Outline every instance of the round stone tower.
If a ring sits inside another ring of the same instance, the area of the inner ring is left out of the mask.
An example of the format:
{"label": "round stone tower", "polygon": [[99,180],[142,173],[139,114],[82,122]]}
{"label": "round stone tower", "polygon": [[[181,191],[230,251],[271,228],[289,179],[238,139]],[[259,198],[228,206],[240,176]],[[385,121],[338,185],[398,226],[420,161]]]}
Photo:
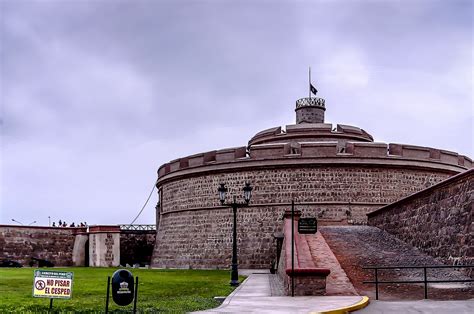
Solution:
{"label": "round stone tower", "polygon": [[[400,144],[374,142],[373,137],[362,128],[341,124],[334,125],[324,122],[325,100],[316,96],[296,100],[296,124],[274,127],[256,133],[245,146],[215,150],[182,157],[164,164],[158,170],[157,186],[160,202],[157,208],[158,222],[156,240],[151,266],[163,268],[227,268],[231,262],[233,223],[231,210],[220,203],[217,190],[221,182],[226,184],[231,195],[241,195],[241,188],[248,181],[254,188],[249,206],[239,209],[237,226],[239,238],[238,254],[240,267],[268,269],[276,256],[274,233],[282,230],[282,217],[295,200],[298,210],[308,217],[317,217],[320,225],[366,224],[367,220],[366,214],[439,182],[474,166],[470,158],[456,153],[434,148]],[[310,92],[316,94],[316,88]]]}
{"label": "round stone tower", "polygon": [[307,123],[324,123],[324,113],[326,109],[325,106],[325,100],[321,98],[317,97],[311,97],[309,98],[303,98],[296,101],[296,110],[295,108],[296,116],[296,124]]}

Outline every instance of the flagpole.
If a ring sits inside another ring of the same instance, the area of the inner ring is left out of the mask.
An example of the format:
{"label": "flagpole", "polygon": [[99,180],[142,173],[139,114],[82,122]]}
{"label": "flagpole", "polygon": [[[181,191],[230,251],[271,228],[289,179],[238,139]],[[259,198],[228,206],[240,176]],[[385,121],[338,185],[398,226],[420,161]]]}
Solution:
{"label": "flagpole", "polygon": [[311,67],[309,67],[309,87],[308,85],[309,89],[309,98],[311,98]]}

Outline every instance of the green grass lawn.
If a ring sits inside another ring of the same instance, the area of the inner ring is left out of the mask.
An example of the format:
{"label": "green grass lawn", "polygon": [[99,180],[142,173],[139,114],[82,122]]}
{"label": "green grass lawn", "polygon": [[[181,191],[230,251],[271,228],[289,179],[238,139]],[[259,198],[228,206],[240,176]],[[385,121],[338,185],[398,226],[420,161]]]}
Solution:
{"label": "green grass lawn", "polygon": [[[181,313],[212,308],[220,305],[212,298],[216,296],[226,296],[232,292],[233,288],[229,285],[230,277],[230,272],[221,270],[164,270],[142,269],[129,269],[134,275],[139,277],[138,299],[137,306],[140,312],[166,312]],[[69,268],[53,268],[48,270],[70,271],[74,272],[72,299],[66,300],[54,299],[52,308],[59,311],[79,312],[104,311],[105,307],[107,280],[107,276],[111,276],[117,268],[98,268],[73,267]],[[35,268],[0,268],[0,313],[11,312],[46,312],[49,308],[49,298],[35,298],[31,295]],[[133,304],[123,307],[115,305],[110,295],[109,311],[131,311]]]}

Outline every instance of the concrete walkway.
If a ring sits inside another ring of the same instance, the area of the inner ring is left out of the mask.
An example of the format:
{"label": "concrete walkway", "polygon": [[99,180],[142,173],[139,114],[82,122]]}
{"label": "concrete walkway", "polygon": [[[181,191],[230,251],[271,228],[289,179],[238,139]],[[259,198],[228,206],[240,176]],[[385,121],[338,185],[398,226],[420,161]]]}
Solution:
{"label": "concrete walkway", "polygon": [[272,274],[264,273],[253,273],[230,295],[226,298],[222,305],[217,308],[195,313],[306,313],[332,310],[356,304],[362,300],[362,296],[300,296],[296,297],[278,296],[272,296],[270,284]]}
{"label": "concrete walkway", "polygon": [[[316,296],[296,297],[278,296],[273,289],[270,284],[274,276],[265,271],[241,270],[240,273],[249,277],[231,294],[226,298],[222,305],[217,308],[194,313],[307,313],[315,313],[334,310],[349,307],[362,301],[362,296]],[[463,301],[435,301],[431,300],[387,302],[371,300],[368,306],[355,312],[357,313],[366,314],[400,314],[423,313],[430,314],[434,313],[461,314],[469,314],[474,313],[474,299]]]}

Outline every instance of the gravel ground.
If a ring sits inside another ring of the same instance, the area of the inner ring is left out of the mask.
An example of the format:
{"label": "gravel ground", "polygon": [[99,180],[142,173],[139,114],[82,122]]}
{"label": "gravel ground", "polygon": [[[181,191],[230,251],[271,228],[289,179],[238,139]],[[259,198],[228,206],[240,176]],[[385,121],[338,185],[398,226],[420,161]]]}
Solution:
{"label": "gravel ground", "polygon": [[[375,294],[375,285],[361,283],[365,281],[374,281],[374,270],[362,270],[363,266],[409,266],[442,265],[441,262],[379,229],[374,227],[364,226],[327,226],[319,229],[334,253],[342,267],[359,293],[374,298]],[[450,283],[448,284],[430,284],[428,288],[428,299],[450,300],[474,298],[474,289],[472,283]],[[384,284],[379,286],[379,299],[386,300],[416,300],[423,299],[424,295],[423,284]],[[379,270],[379,280],[395,281],[406,280],[423,280],[423,269]],[[427,269],[428,280],[469,279],[463,273],[453,269]]]}

